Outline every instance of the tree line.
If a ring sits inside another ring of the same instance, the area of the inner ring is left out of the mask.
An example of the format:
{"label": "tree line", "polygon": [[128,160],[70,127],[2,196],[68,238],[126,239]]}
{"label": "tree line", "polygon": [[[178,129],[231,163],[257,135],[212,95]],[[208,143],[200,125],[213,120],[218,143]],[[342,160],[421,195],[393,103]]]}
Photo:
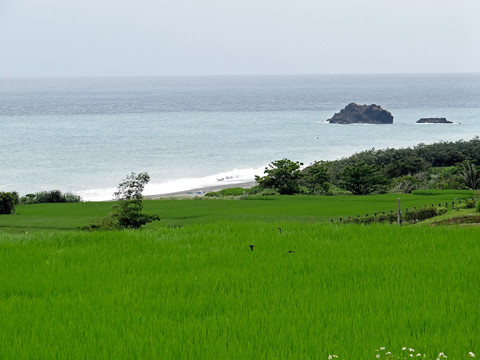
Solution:
{"label": "tree line", "polygon": [[476,169],[480,162],[480,138],[476,137],[469,141],[441,142],[428,145],[422,144],[412,147],[396,149],[369,150],[360,152],[348,157],[333,161],[317,161],[303,168],[303,163],[284,158],[271,163],[264,169],[264,176],[256,176],[257,186],[252,189],[251,193],[263,194],[276,193],[284,195],[301,194],[321,194],[326,195],[345,194],[364,195],[374,193],[398,192],[409,193],[413,190],[422,189],[480,189],[480,170]]}

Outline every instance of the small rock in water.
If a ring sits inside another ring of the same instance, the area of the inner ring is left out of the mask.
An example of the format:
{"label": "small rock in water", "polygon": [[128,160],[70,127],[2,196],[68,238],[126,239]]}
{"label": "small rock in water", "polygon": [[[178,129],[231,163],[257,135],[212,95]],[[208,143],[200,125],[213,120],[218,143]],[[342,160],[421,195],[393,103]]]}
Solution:
{"label": "small rock in water", "polygon": [[454,122],[446,120],[446,118],[422,118],[418,120],[417,123],[437,123],[450,124]]}

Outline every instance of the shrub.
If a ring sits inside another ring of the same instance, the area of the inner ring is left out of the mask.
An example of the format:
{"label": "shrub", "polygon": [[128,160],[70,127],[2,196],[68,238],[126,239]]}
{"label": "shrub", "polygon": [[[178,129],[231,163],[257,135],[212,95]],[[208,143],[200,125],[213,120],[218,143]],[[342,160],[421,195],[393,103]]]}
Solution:
{"label": "shrub", "polygon": [[15,211],[15,195],[10,192],[0,192],[0,214],[13,214]]}
{"label": "shrub", "polygon": [[469,209],[474,209],[476,205],[476,203],[475,199],[470,199],[466,200],[466,208]]}
{"label": "shrub", "polygon": [[394,180],[393,185],[391,192],[396,193],[410,193],[414,190],[417,190],[421,185],[420,181],[416,178],[412,176],[404,176]]}
{"label": "shrub", "polygon": [[131,229],[139,229],[144,225],[151,222],[160,220],[159,216],[155,214],[151,215],[142,213],[143,205],[143,198],[142,193],[145,186],[150,180],[148,173],[139,173],[138,175],[132,172],[126,179],[119,184],[117,190],[114,195],[118,201],[113,207],[113,212],[102,219],[99,223],[88,225],[81,228],[84,230],[108,230]]}
{"label": "shrub", "polygon": [[265,196],[278,195],[279,193],[275,189],[271,188],[264,188],[258,185],[255,186],[247,190],[249,195]]}
{"label": "shrub", "polygon": [[459,204],[455,204],[454,209],[455,210],[463,210],[467,209],[467,204],[465,203],[461,203]]}
{"label": "shrub", "polygon": [[151,215],[143,213],[142,212],[143,207],[142,200],[134,199],[126,200],[121,198],[118,203],[113,207],[114,212],[111,215],[116,222],[116,228],[123,229],[138,229],[147,223],[160,220],[159,216],[155,214]]}
{"label": "shrub", "polygon": [[63,194],[62,200],[64,200],[61,202],[72,203],[79,202],[81,201],[81,197],[78,195],[70,192],[66,192],[68,193]]}
{"label": "shrub", "polygon": [[30,193],[23,196],[20,199],[20,203],[23,204],[34,204],[35,202],[35,194]]}
{"label": "shrub", "polygon": [[235,187],[233,188],[228,188],[215,192],[209,192],[204,195],[207,197],[217,197],[236,196],[241,196],[245,194],[246,193],[246,189],[239,187]]}
{"label": "shrub", "polygon": [[437,208],[437,215],[442,215],[448,212],[448,209],[443,207],[439,207],[441,208]]}
{"label": "shrub", "polygon": [[345,220],[344,223],[355,224],[365,224],[363,225],[374,223],[393,223],[397,221],[397,214],[389,213],[385,213],[387,214],[381,214],[376,216],[356,217],[350,218]]}
{"label": "shrub", "polygon": [[480,212],[480,197],[478,200],[477,198],[476,207],[476,212]]}
{"label": "shrub", "polygon": [[35,195],[36,203],[60,203],[62,199],[62,196],[61,191],[57,190],[50,190],[52,191],[47,191],[37,192]]}
{"label": "shrub", "polygon": [[476,203],[475,199],[467,199],[466,201],[455,205],[454,207],[454,211],[455,210],[474,209],[476,207]]}
{"label": "shrub", "polygon": [[377,217],[377,222],[383,223],[386,222],[392,223],[397,221],[397,214],[395,213],[385,213],[387,214],[382,214],[378,216]]}
{"label": "shrub", "polygon": [[50,203],[67,203],[80,202],[82,198],[78,195],[74,194],[70,192],[62,194],[60,190],[53,190],[49,191],[44,191],[38,192],[34,194],[28,194],[22,197],[19,201],[23,204],[29,204]]}
{"label": "shrub", "polygon": [[[404,213],[403,218],[406,221],[420,221],[434,217],[438,215],[439,215],[439,210],[437,207],[430,206],[432,207],[425,207],[409,211]],[[444,213],[446,210],[445,208],[444,212],[442,209],[440,212]]]}
{"label": "shrub", "polygon": [[14,199],[14,203],[15,205],[19,205],[20,201],[19,195],[16,191],[12,191],[11,194],[13,195]]}

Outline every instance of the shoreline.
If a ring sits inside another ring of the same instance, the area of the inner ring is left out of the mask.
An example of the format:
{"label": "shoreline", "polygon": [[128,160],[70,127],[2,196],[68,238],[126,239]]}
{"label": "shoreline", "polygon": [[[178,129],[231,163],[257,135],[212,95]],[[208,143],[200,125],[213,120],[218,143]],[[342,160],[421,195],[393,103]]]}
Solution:
{"label": "shoreline", "polygon": [[195,188],[177,192],[163,194],[145,195],[143,197],[148,200],[166,199],[171,198],[180,198],[184,197],[186,198],[203,197],[207,193],[212,192],[216,192],[225,189],[237,187],[246,188],[244,189],[250,188],[256,185],[256,181],[252,180],[250,181],[235,183],[229,183],[214,185],[206,186],[198,188]]}

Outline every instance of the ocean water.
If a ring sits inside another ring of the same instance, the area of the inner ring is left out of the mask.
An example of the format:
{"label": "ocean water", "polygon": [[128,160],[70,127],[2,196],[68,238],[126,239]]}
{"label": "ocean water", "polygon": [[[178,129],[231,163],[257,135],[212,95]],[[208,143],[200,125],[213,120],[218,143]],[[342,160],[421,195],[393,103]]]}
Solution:
{"label": "ocean water", "polygon": [[[0,191],[17,191],[21,194],[56,189],[78,193],[86,200],[108,200],[121,180],[131,172],[148,172],[152,178],[144,194],[162,194],[224,183],[233,183],[253,180],[256,174],[262,175],[264,167],[271,162],[285,157],[308,164],[316,160],[331,160],[372,148],[404,147],[440,141],[468,140],[480,134],[480,74],[445,74],[441,75],[368,75],[203,77],[0,79]],[[394,117],[394,125],[336,125],[323,122],[351,102],[377,104],[390,111]],[[418,125],[414,122],[423,117],[445,117],[455,124]]]}

